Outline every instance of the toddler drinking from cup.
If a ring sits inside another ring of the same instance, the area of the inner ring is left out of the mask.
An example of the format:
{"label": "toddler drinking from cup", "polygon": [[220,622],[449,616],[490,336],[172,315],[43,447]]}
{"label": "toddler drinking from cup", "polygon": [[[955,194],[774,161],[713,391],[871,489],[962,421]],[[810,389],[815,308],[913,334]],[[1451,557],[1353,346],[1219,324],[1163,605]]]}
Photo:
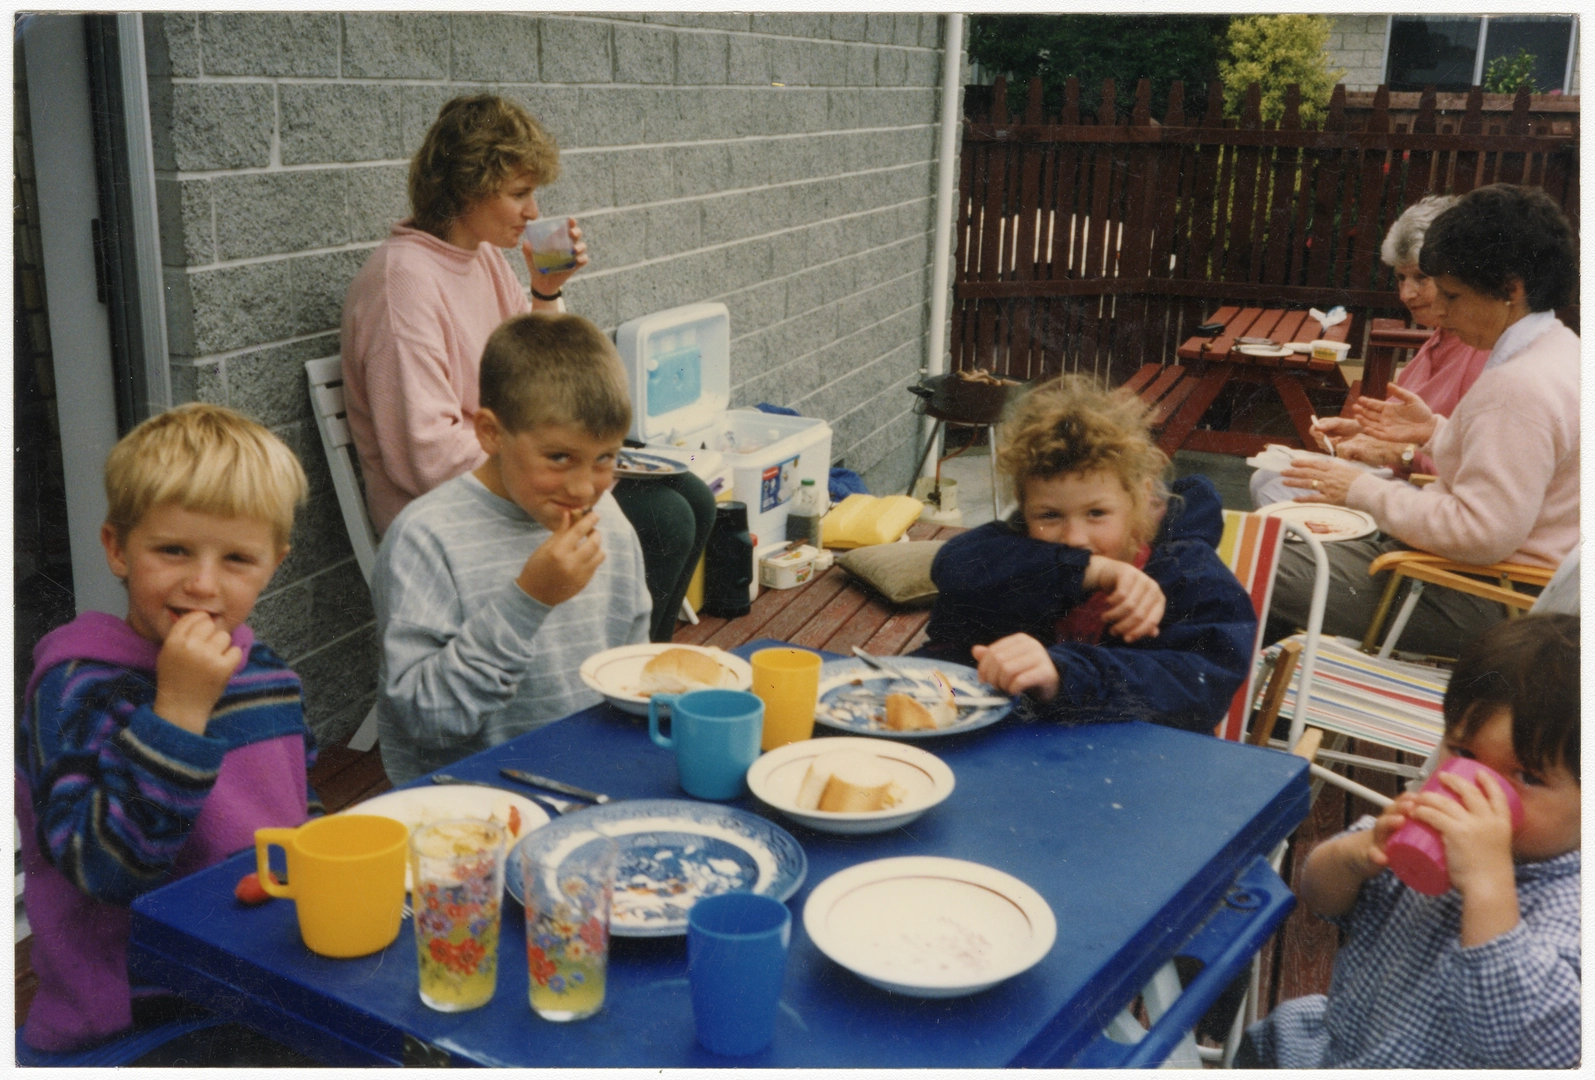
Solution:
{"label": "toddler drinking from cup", "polygon": [[[1509,798],[1491,775],[1442,777],[1453,798],[1439,793],[1404,794],[1382,813],[1319,845],[1308,858],[1299,892],[1306,907],[1346,931],[1328,993],[1289,1000],[1249,1030],[1236,1064],[1283,1068],[1570,1068],[1581,1058],[1579,680],[1579,619],[1565,615],[1533,615],[1497,624],[1462,652],[1444,700],[1444,758],[1469,757],[1506,778],[1522,804],[1522,826],[1514,831]],[[1390,870],[1385,845],[1409,819],[1426,823],[1442,837],[1452,888],[1438,896],[1427,896],[1403,884]]]}

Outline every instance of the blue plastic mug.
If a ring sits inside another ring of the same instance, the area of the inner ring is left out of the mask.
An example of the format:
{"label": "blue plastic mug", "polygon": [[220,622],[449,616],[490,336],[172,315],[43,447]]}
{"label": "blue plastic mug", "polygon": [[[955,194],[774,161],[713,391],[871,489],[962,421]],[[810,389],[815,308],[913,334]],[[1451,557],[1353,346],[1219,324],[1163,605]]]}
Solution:
{"label": "blue plastic mug", "polygon": [[[655,745],[675,751],[681,787],[689,794],[701,799],[724,800],[738,797],[745,789],[745,773],[759,755],[764,715],[763,701],[751,692],[720,689],[701,689],[678,695],[654,695],[649,702],[649,734]],[[659,729],[659,707],[669,707],[671,735],[663,735]]]}
{"label": "blue plastic mug", "polygon": [[702,898],[689,909],[687,941],[689,983],[697,1039],[708,1051],[727,1056],[742,1056],[758,1052],[772,1042],[791,934],[791,913],[785,904],[771,897],[735,891]]}

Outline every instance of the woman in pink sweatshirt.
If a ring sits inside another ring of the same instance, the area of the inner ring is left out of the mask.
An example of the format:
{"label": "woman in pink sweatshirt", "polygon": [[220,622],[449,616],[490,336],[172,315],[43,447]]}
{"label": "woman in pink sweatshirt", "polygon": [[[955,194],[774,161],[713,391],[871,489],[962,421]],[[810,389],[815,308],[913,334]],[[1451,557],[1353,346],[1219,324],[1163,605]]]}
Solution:
{"label": "woman in pink sweatshirt", "polygon": [[[358,452],[373,524],[380,536],[408,502],[486,460],[474,433],[481,352],[490,334],[506,319],[529,311],[563,311],[562,285],[589,260],[574,219],[570,221],[577,266],[564,272],[537,272],[521,230],[539,215],[535,189],[558,178],[557,144],[519,105],[490,94],[447,101],[411,163],[408,184],[412,213],[374,250],[346,293],[341,332],[341,351],[350,429]],[[689,473],[658,479],[620,481],[612,491],[642,542],[647,582],[654,605],[652,639],[669,640],[685,592],[714,520],[714,498],[703,481]],[[519,247],[532,281],[530,301],[501,249]]]}
{"label": "woman in pink sweatshirt", "polygon": [[[1441,309],[1435,281],[1417,265],[1425,233],[1435,218],[1458,201],[1456,196],[1429,196],[1408,207],[1391,226],[1381,246],[1381,262],[1393,268],[1399,298],[1419,327],[1436,327]],[[1419,395],[1433,412],[1448,417],[1482,372],[1490,350],[1473,348],[1448,330],[1439,327],[1419,349],[1395,380],[1401,387]],[[1434,472],[1433,460],[1405,444],[1383,441],[1364,431],[1355,402],[1351,415],[1323,418],[1318,429],[1323,440],[1332,440],[1336,457],[1362,462],[1372,468],[1389,468],[1398,477]],[[1295,498],[1296,493],[1275,470],[1256,469],[1249,484],[1254,506],[1259,508]]]}
{"label": "woman in pink sweatshirt", "polygon": [[[1361,636],[1385,586],[1366,572],[1373,557],[1410,546],[1475,566],[1510,561],[1555,568],[1576,547],[1579,535],[1579,336],[1559,321],[1552,310],[1570,303],[1577,282],[1576,234],[1558,205],[1541,190],[1498,183],[1474,190],[1433,221],[1420,254],[1421,270],[1435,278],[1440,298],[1440,325],[1474,348],[1491,350],[1483,372],[1449,418],[1437,414],[1417,395],[1394,386],[1395,401],[1363,402],[1363,425],[1377,438],[1411,445],[1433,457],[1438,480],[1424,488],[1379,478],[1336,460],[1301,460],[1283,474],[1304,501],[1345,505],[1371,513],[1383,532],[1379,537],[1328,545],[1331,567],[1330,596],[1324,626],[1326,632]],[[1505,614],[1501,606],[1445,589],[1425,590],[1401,639],[1402,648],[1451,656]],[[1312,563],[1292,546],[1281,556],[1267,638],[1281,638],[1305,618],[1312,587]]]}

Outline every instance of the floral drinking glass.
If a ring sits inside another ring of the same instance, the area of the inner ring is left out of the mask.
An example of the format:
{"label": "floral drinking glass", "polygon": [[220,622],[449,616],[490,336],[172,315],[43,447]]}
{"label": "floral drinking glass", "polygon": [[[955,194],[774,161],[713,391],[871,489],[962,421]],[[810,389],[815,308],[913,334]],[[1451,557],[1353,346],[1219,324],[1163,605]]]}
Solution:
{"label": "floral drinking glass", "polygon": [[528,852],[522,863],[529,976],[529,996],[532,1009],[545,1019],[561,1022],[587,1018],[600,1011],[605,995],[611,904],[619,847],[609,838],[591,832],[572,849],[566,845],[541,857]]}
{"label": "floral drinking glass", "polygon": [[411,838],[412,894],[419,962],[420,999],[430,1008],[447,1012],[465,1011],[487,1004],[495,993],[504,875],[506,830],[496,822],[489,820],[454,820],[416,827]]}

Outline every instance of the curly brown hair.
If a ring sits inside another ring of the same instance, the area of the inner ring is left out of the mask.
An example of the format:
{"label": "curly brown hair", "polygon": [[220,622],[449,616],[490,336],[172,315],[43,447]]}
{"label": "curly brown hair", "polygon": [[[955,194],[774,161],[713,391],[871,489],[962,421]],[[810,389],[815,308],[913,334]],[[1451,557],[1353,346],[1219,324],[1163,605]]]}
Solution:
{"label": "curly brown hair", "polygon": [[[1024,485],[1028,479],[1107,470],[1116,476],[1134,501],[1136,538],[1144,542],[1155,533],[1157,513],[1168,497],[1164,480],[1170,460],[1153,442],[1147,422],[1148,409],[1134,394],[1108,390],[1094,379],[1080,375],[1065,375],[1042,384],[1025,395],[1007,422],[997,465],[1008,480],[1014,497],[1023,513]],[[1151,497],[1146,493],[1151,479]]]}
{"label": "curly brown hair", "polygon": [[514,176],[530,172],[538,186],[554,182],[559,176],[558,145],[520,105],[492,94],[456,97],[444,104],[409,167],[408,190],[415,227],[442,237],[449,224],[477,202],[497,194]]}

